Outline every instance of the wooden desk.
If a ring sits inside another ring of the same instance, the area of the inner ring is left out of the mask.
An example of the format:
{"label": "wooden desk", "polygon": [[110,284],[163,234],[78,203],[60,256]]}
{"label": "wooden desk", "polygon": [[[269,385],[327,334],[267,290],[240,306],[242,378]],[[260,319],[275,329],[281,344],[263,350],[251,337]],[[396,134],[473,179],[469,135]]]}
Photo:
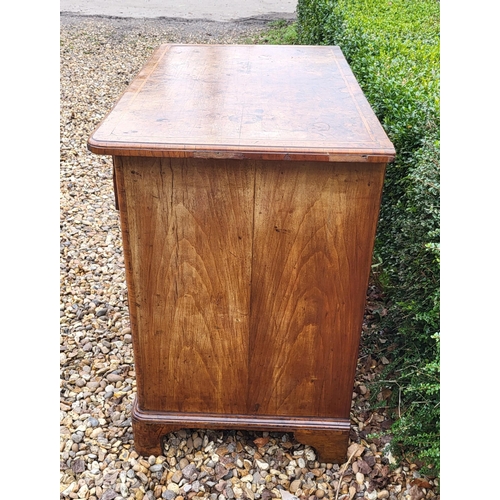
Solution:
{"label": "wooden desk", "polygon": [[161,436],[181,428],[206,428],[293,431],[297,440],[315,447],[322,461],[344,462],[349,437],[351,397],[385,166],[394,156],[394,149],[369,106],[338,47],[313,46],[161,45],[87,142],[93,153],[113,156],[117,201],[120,211],[137,379],[137,396],[132,414],[136,450],[144,455],[161,454]]}

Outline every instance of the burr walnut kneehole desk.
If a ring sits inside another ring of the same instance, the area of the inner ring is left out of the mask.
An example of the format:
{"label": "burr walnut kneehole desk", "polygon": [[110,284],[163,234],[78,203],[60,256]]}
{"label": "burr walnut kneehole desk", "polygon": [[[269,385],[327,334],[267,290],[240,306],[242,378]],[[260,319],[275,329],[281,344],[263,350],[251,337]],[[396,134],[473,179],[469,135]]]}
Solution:
{"label": "burr walnut kneehole desk", "polygon": [[338,46],[165,45],[159,47],[88,141],[91,152],[113,156],[115,189],[121,221],[137,382],[137,395],[132,412],[135,447],[142,455],[161,454],[161,437],[180,428],[244,429],[294,432],[296,440],[315,447],[322,462],[345,461],[350,427],[350,407],[373,245],[386,163],[394,157],[394,149],[365,98]]}

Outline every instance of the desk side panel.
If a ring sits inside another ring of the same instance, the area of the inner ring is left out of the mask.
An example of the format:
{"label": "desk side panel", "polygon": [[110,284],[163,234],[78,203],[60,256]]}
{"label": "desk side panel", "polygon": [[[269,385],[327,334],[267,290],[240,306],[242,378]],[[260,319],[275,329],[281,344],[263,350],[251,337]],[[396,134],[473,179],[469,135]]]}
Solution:
{"label": "desk side panel", "polygon": [[132,158],[124,157],[115,162],[117,184],[125,243],[128,277],[138,388],[138,403],[141,410],[182,412],[246,413],[245,389],[248,377],[248,337],[254,185],[254,170],[248,163],[219,160]]}
{"label": "desk side panel", "polygon": [[375,234],[385,168],[383,164],[358,164],[270,162],[260,164],[256,170],[254,241],[250,329],[249,394],[249,412],[255,414],[348,418],[349,412]]}

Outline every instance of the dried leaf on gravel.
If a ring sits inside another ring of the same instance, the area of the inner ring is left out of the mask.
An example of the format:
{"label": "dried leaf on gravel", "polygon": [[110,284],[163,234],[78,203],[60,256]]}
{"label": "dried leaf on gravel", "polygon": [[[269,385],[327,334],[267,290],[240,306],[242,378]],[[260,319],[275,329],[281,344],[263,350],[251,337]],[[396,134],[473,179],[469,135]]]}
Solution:
{"label": "dried leaf on gravel", "polygon": [[361,456],[365,449],[364,446],[361,445],[357,443],[352,443],[348,448],[347,452],[347,456],[350,457],[355,458]]}

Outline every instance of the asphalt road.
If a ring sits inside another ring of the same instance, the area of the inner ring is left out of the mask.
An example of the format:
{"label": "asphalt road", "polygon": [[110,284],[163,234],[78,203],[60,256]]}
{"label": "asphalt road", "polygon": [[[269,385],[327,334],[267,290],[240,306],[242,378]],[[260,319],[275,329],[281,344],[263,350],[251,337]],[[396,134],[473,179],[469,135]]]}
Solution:
{"label": "asphalt road", "polygon": [[227,22],[245,19],[294,19],[297,4],[297,0],[214,0],[210,1],[204,0],[145,0],[139,1],[135,0],[60,0],[60,12],[80,15],[128,18],[153,18],[200,19],[214,21]]}

